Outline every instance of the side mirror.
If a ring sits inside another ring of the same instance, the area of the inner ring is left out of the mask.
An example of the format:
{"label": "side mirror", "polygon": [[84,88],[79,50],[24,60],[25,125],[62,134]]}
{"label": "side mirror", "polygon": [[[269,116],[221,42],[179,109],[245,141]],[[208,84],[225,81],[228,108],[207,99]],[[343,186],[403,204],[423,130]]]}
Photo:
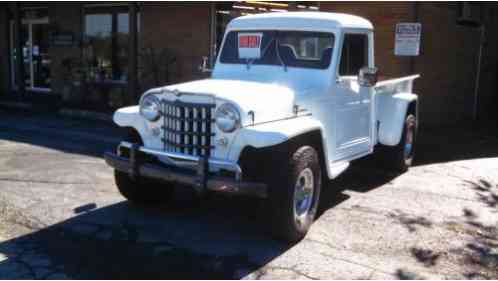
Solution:
{"label": "side mirror", "polygon": [[360,69],[358,76],[358,82],[360,86],[365,87],[372,87],[376,85],[378,78],[378,68],[374,67],[364,67]]}

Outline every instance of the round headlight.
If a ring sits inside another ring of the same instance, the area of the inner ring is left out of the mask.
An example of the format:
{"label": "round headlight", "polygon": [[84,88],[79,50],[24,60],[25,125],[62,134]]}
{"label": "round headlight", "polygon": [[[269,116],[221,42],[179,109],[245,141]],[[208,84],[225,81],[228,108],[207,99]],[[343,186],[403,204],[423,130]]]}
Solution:
{"label": "round headlight", "polygon": [[227,133],[232,132],[240,126],[240,114],[238,110],[234,105],[227,103],[223,104],[216,110],[215,117],[217,127],[222,131]]}
{"label": "round headlight", "polygon": [[156,121],[160,116],[160,100],[153,94],[147,94],[142,97],[140,101],[140,114],[145,118],[150,121]]}

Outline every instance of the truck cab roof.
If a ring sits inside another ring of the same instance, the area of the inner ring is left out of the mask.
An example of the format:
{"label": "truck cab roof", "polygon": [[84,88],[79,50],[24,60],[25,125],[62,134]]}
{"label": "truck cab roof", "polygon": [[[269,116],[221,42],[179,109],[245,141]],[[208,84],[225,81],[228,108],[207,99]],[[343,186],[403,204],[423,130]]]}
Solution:
{"label": "truck cab roof", "polygon": [[322,30],[348,28],[356,28],[373,30],[373,26],[371,22],[366,19],[357,16],[339,13],[317,12],[274,12],[272,13],[265,13],[253,15],[243,16],[235,19],[230,22],[228,29],[267,29],[306,30]]}

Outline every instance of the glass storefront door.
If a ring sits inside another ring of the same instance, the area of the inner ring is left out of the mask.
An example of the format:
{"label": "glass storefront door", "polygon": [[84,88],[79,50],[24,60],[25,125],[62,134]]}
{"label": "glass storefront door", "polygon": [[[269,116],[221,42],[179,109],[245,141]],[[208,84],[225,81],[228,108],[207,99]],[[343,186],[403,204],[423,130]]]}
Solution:
{"label": "glass storefront door", "polygon": [[17,88],[16,70],[15,72],[16,61],[21,55],[24,63],[24,69],[25,75],[24,79],[26,89],[36,92],[46,92],[50,91],[50,68],[51,60],[48,51],[49,43],[48,18],[44,18],[30,19],[23,19],[21,29],[22,54],[16,54],[16,49],[14,44],[16,37],[14,22],[11,22],[10,30],[11,38],[11,69],[12,85]]}

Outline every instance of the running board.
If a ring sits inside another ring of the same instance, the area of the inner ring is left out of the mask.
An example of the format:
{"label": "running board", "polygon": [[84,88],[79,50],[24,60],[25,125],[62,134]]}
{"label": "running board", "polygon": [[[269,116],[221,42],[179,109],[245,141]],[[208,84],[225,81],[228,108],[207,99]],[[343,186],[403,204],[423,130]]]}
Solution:
{"label": "running board", "polygon": [[336,163],[330,162],[329,167],[329,173],[330,179],[333,179],[337,177],[342,173],[349,167],[350,163],[348,162],[340,162]]}

